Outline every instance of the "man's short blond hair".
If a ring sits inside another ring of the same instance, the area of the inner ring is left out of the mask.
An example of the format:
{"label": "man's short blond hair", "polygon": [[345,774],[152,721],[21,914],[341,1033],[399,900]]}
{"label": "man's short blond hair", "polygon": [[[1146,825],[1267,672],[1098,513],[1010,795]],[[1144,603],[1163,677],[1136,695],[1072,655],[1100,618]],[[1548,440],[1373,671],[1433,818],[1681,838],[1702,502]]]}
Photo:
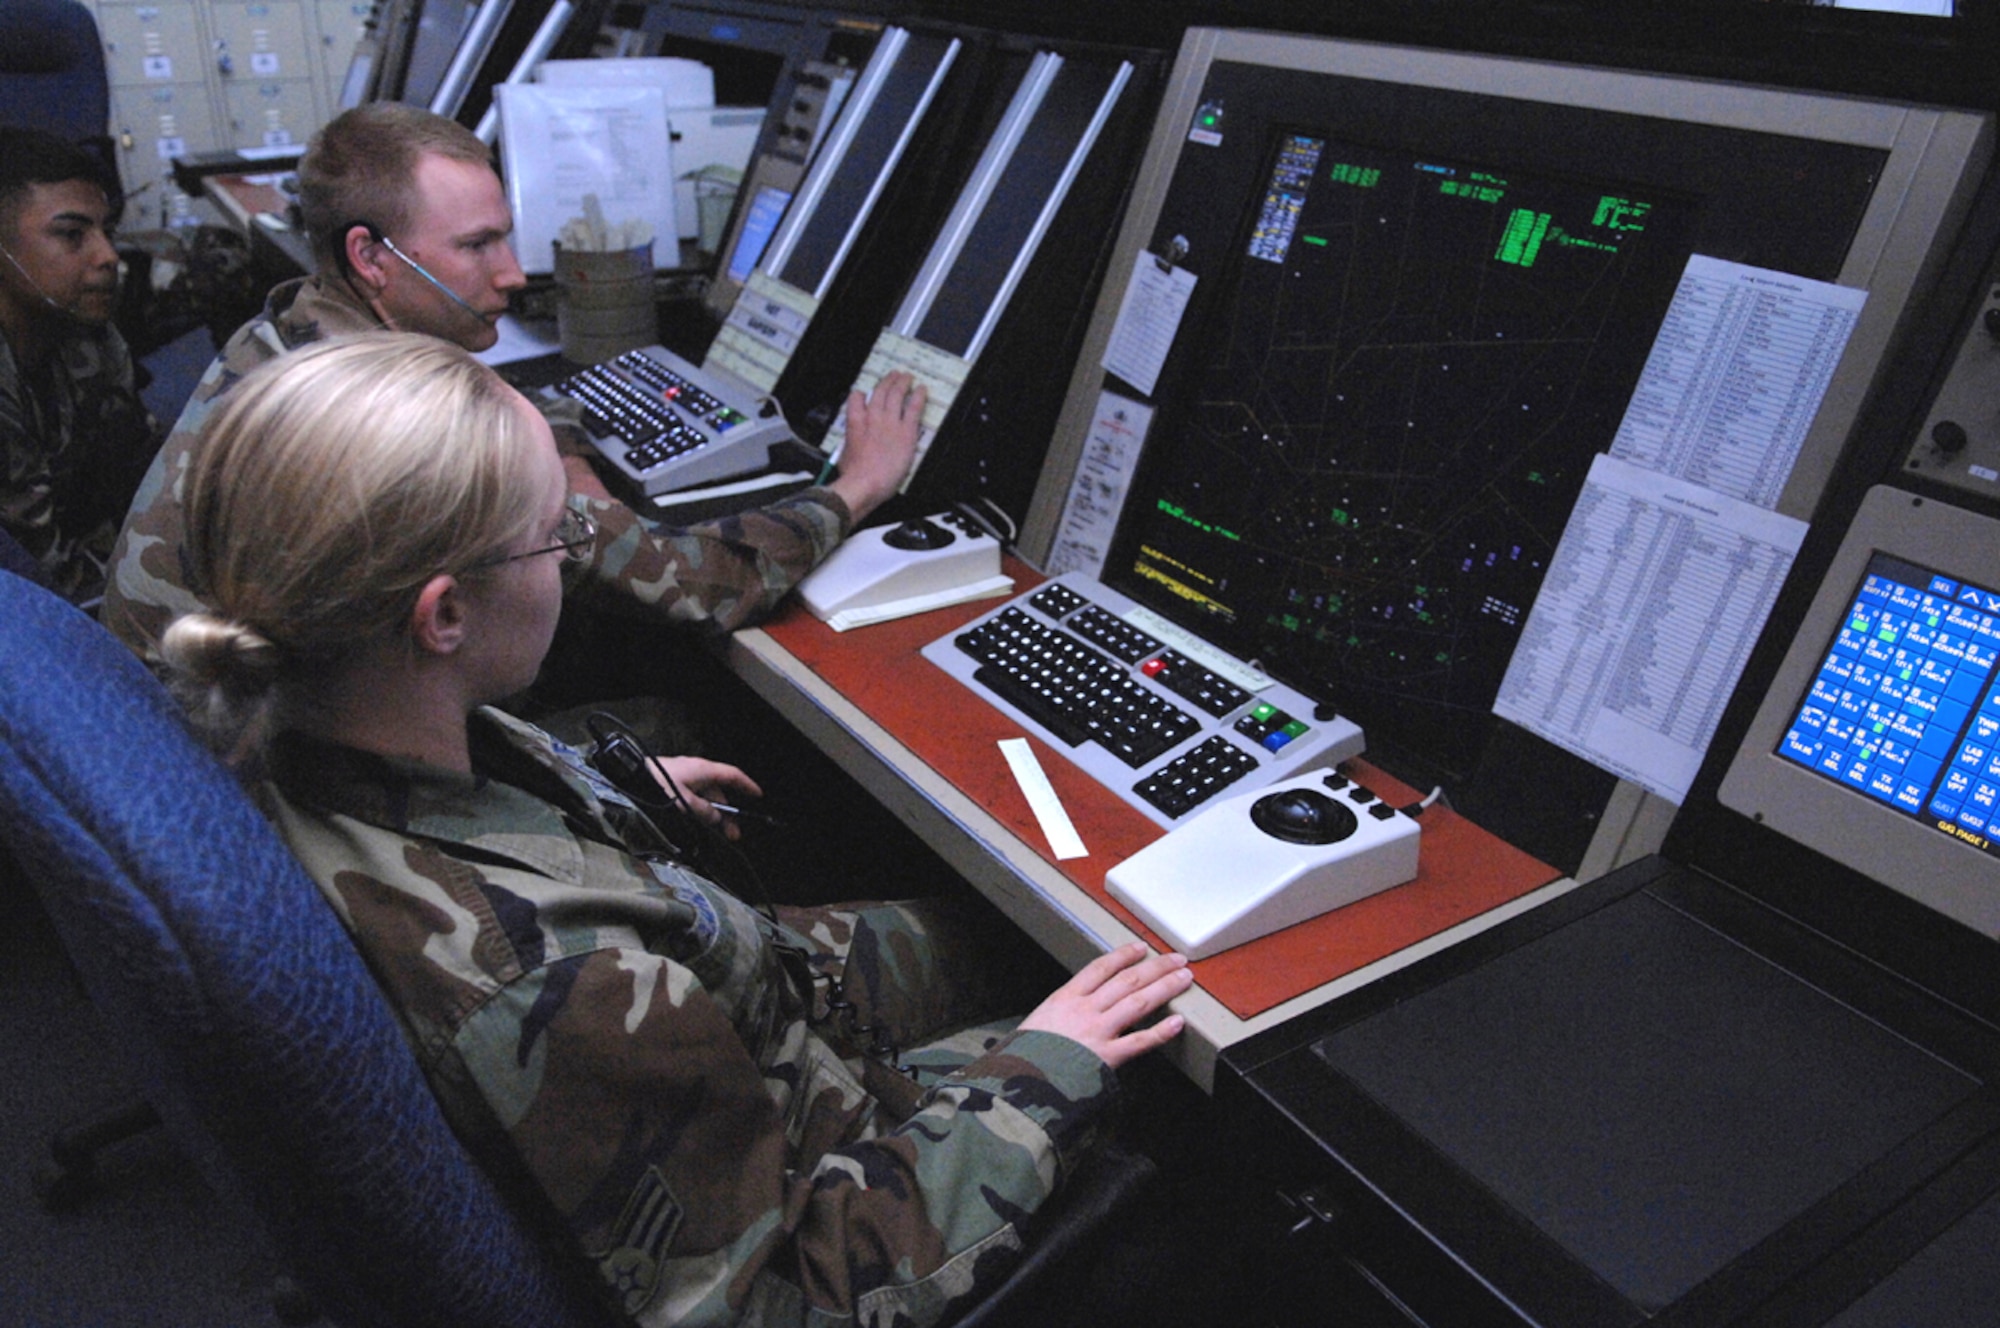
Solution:
{"label": "man's short blond hair", "polygon": [[355,107],[336,117],[315,134],[300,162],[298,174],[302,218],[321,272],[341,272],[346,234],[355,223],[368,223],[392,238],[407,230],[415,214],[415,176],[420,159],[427,154],[490,166],[491,150],[471,131],[455,121],[415,106],[383,101]]}

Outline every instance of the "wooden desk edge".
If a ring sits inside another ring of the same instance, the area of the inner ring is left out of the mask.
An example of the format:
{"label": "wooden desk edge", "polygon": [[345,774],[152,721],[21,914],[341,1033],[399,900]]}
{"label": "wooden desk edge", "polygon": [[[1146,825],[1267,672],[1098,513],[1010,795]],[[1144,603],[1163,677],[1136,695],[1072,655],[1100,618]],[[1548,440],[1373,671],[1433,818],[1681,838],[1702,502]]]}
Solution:
{"label": "wooden desk edge", "polygon": [[[1129,928],[760,628],[735,632],[722,652],[731,670],[914,831],[1029,936],[1073,971],[1101,952],[1137,937]],[[1189,1027],[1166,1053],[1203,1091],[1212,1091],[1217,1053],[1223,1048],[1279,1024],[1569,891],[1578,883],[1565,877],[1246,1019],[1235,1015],[1198,986],[1173,1004]]]}
{"label": "wooden desk edge", "polygon": [[231,224],[241,230],[246,230],[252,223],[252,211],[242,200],[238,193],[226,182],[229,177],[209,176],[202,180],[202,193],[224,212]]}

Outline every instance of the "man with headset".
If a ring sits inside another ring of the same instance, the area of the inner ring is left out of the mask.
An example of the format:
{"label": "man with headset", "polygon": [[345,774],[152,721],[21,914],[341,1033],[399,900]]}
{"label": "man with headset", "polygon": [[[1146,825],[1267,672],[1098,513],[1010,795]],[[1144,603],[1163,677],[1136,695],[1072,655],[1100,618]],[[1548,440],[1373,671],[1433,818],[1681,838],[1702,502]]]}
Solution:
{"label": "man with headset", "polygon": [[100,594],[119,519],[157,440],[154,422],[135,392],[133,363],[127,346],[111,322],[118,291],[120,259],[111,242],[118,192],[106,166],[90,153],[45,131],[0,127],[0,467],[0,526],[25,550],[41,580],[70,599],[86,604]]}
{"label": "man with headset", "polygon": [[[511,293],[526,284],[511,248],[512,217],[486,145],[458,123],[414,107],[381,102],[346,111],[317,133],[299,165],[301,207],[317,270],[272,290],[264,312],[236,332],[204,376],[139,489],[118,541],[102,616],[106,624],[137,653],[150,655],[167,622],[200,606],[182,572],[179,482],[195,435],[213,400],[257,364],[324,337],[387,327],[426,333],[477,351],[493,346]],[[572,402],[544,405],[563,448],[575,503],[586,508],[599,530],[588,570],[569,593],[594,607],[721,632],[760,618],[863,517],[898,489],[913,457],[925,393],[904,375],[890,375],[869,399],[849,403],[849,431],[839,479],[768,507],[685,529],[652,523],[610,497],[591,468]]]}

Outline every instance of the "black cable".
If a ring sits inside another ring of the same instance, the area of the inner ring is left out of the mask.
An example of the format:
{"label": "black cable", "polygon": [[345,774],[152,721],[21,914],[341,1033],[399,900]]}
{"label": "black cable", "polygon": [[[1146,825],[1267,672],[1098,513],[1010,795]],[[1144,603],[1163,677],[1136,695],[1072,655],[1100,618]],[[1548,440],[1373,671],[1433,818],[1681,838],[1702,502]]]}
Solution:
{"label": "black cable", "polygon": [[[632,802],[636,811],[678,858],[693,866],[699,854],[681,850],[648,811],[673,809],[700,828],[710,845],[720,845],[753,888],[747,892],[725,880],[717,883],[762,913],[775,929],[782,929],[770,893],[748,857],[718,828],[696,818],[677,782],[658,759],[647,752],[637,735],[616,716],[596,711],[585,720],[595,744],[587,756],[591,764]],[[838,976],[813,970],[810,955],[772,936],[772,945],[798,953],[812,982],[827,982],[827,1014],[822,1023],[839,1020],[855,1046],[866,1046],[866,1054],[884,1059],[901,1073],[912,1073],[900,1063],[899,1049],[884,1028],[860,1022]],[[703,870],[719,876],[712,862],[703,864]]]}
{"label": "black cable", "polygon": [[[591,765],[626,796],[674,856],[689,865],[701,864],[705,873],[720,877],[726,874],[712,859],[704,862],[704,850],[720,849],[730,859],[727,874],[738,875],[750,885],[747,891],[728,879],[717,882],[778,925],[770,894],[751,862],[719,827],[697,817],[677,782],[659,759],[648,752],[638,735],[613,714],[593,711],[584,721],[595,745],[586,755]],[[697,830],[699,838],[687,849],[666,832],[653,812],[674,811]]]}
{"label": "black cable", "polygon": [[[634,808],[676,857],[693,866],[699,854],[682,850],[663,830],[648,810],[675,810],[700,829],[708,845],[721,847],[753,888],[749,893],[721,879],[717,883],[764,915],[775,929],[782,929],[768,890],[747,856],[719,829],[697,818],[673,777],[625,723],[607,712],[593,712],[584,721],[595,745],[586,755],[591,765],[633,802]],[[861,1023],[840,977],[813,969],[810,955],[772,936],[771,943],[781,950],[794,951],[805,964],[811,982],[827,983],[826,1017],[809,1021],[823,1025],[838,1020],[854,1046],[864,1048],[864,1054],[881,1060],[897,1072],[914,1078],[916,1070],[902,1063],[898,1045],[885,1027]],[[716,875],[713,862],[702,865],[705,873]]]}
{"label": "black cable", "polygon": [[1424,812],[1435,803],[1442,802],[1449,808],[1449,804],[1442,785],[1436,785],[1427,796],[1398,808],[1400,812],[1413,818],[1420,818]]}

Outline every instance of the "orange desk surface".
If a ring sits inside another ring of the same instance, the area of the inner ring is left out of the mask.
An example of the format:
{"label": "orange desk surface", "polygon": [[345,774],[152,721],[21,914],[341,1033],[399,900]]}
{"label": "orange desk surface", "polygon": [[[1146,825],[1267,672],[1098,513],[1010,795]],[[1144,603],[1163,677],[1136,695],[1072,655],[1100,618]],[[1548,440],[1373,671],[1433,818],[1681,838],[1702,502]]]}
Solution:
{"label": "orange desk surface", "polygon": [[[921,647],[995,607],[997,600],[980,601],[837,634],[793,601],[763,628],[778,644],[893,735],[949,783],[980,804],[1061,872],[1142,936],[1164,950],[1165,944],[1104,890],[1107,870],[1165,832],[1035,736],[1028,739],[1090,854],[1058,862],[996,744],[1002,739],[1024,736],[1019,726],[920,655]],[[1561,874],[1440,805],[1424,813],[1419,872],[1416,880],[1194,964],[1199,984],[1240,1018],[1248,1018],[1561,878]],[[1408,804],[1421,795],[1359,758],[1341,769],[1391,803]],[[1010,560],[1007,570],[1023,590],[1040,578],[1024,565]]]}

